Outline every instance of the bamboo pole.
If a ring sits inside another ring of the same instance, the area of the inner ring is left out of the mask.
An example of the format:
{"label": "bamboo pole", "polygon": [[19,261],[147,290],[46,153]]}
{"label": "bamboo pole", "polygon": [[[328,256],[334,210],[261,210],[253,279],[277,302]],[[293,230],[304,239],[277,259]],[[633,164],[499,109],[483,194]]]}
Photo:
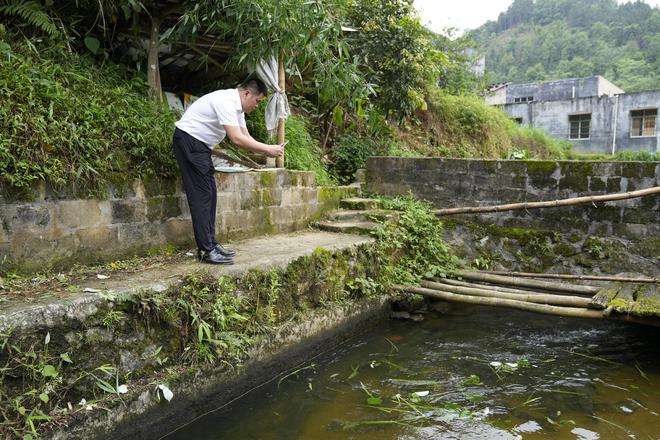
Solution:
{"label": "bamboo pole", "polygon": [[603,319],[648,325],[657,327],[660,326],[660,319],[656,319],[640,317],[629,315],[606,315],[602,312],[583,308],[569,307],[561,307],[513,300],[494,298],[479,297],[475,296],[455,294],[448,292],[442,292],[430,289],[410,286],[394,285],[392,288],[399,291],[419,294],[433,298],[449,301],[481,305],[500,307],[507,307],[544,314],[567,317],[585,318],[594,319]]}
{"label": "bamboo pole", "polygon": [[440,282],[446,284],[457,286],[478,288],[491,290],[500,292],[519,293],[536,293],[533,291],[525,290],[493,285],[474,283],[445,278],[440,279],[435,277],[432,281]]}
{"label": "bamboo pole", "polygon": [[534,273],[518,272],[494,271],[474,271],[476,272],[507,276],[530,278],[547,278],[573,280],[587,280],[610,281],[626,282],[645,283],[660,283],[660,278],[643,278],[627,277],[607,276],[585,275],[561,274]]}
{"label": "bamboo pole", "polygon": [[590,298],[573,296],[525,292],[519,291],[519,293],[499,292],[493,290],[469,287],[457,286],[435,282],[427,281],[422,281],[421,286],[434,290],[459,294],[465,294],[475,296],[507,299],[535,303],[562,306],[566,306],[584,308],[597,308]]}
{"label": "bamboo pole", "polygon": [[159,38],[160,18],[155,12],[151,14],[150,32],[150,36],[148,52],[147,69],[147,76],[151,100],[161,107],[163,102],[162,99],[162,91],[159,66],[159,59],[158,55],[159,47]]}
{"label": "bamboo pole", "polygon": [[[279,87],[284,94],[286,90],[285,74],[283,58],[282,54],[280,54],[278,65],[278,79]],[[285,118],[281,118],[278,120],[277,135],[277,143],[282,144],[285,140]],[[276,158],[276,168],[284,168],[284,152],[281,156]]]}
{"label": "bamboo pole", "polygon": [[592,295],[598,292],[601,288],[590,286],[574,285],[562,283],[557,283],[527,279],[522,279],[497,275],[492,275],[484,273],[462,270],[457,272],[457,275],[466,279],[479,281],[502,285],[533,288],[554,291]]}
{"label": "bamboo pole", "polygon": [[438,216],[466,213],[481,213],[506,211],[524,209],[543,208],[567,206],[589,203],[594,203],[598,201],[610,201],[621,200],[640,197],[660,193],[660,186],[629,192],[601,195],[597,196],[588,196],[540,202],[526,202],[491,206],[471,207],[467,207],[440,209],[433,211]]}
{"label": "bamboo pole", "polygon": [[602,312],[581,307],[565,307],[550,305],[533,303],[517,300],[498,298],[491,298],[478,296],[457,294],[449,292],[419,287],[396,285],[392,287],[396,290],[415,293],[430,297],[449,301],[501,307],[508,307],[518,309],[559,316],[589,318],[603,318]]}

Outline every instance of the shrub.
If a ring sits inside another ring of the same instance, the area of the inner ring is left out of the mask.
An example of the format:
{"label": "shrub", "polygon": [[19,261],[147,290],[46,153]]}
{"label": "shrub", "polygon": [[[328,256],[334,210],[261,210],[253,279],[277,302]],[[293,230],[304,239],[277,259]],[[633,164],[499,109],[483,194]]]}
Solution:
{"label": "shrub", "polygon": [[660,161],[660,152],[640,151],[636,151],[624,150],[616,153],[615,160],[622,161]]}
{"label": "shrub", "polygon": [[28,41],[5,33],[0,35],[0,155],[0,182],[15,188],[26,188],[34,181],[44,180],[56,187],[70,185],[82,193],[101,195],[107,183],[118,176],[125,179],[148,175],[172,176],[176,171],[171,145],[174,119],[172,115],[157,108],[147,99],[148,89],[146,83],[132,72],[110,63],[98,67],[86,58],[69,52],[62,46],[49,42]]}

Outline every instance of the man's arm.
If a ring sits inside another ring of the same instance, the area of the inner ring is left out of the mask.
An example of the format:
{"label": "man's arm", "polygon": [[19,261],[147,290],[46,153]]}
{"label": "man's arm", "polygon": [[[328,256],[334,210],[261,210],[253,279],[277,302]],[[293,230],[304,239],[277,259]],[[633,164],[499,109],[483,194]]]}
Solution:
{"label": "man's arm", "polygon": [[283,146],[276,144],[265,144],[255,140],[249,133],[247,129],[243,127],[225,125],[224,128],[231,142],[240,147],[255,152],[267,155],[273,157],[281,156],[283,153]]}

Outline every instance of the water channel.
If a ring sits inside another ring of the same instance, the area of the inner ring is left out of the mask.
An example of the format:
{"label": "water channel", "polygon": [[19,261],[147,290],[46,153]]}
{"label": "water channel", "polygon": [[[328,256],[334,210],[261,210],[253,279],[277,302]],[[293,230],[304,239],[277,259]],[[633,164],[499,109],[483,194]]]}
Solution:
{"label": "water channel", "polygon": [[445,316],[430,314],[421,322],[389,320],[369,333],[347,341],[344,345],[302,366],[298,371],[277,380],[169,435],[167,440],[248,440],[315,440],[520,439],[562,439],[595,440],[631,439],[660,440],[660,355],[657,346],[660,329],[591,320],[550,317],[511,310],[482,308],[464,316]]}

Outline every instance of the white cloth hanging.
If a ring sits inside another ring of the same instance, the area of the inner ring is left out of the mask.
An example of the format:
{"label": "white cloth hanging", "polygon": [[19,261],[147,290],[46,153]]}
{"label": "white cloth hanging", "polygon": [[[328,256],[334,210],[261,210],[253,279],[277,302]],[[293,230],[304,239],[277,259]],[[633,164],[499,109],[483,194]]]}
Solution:
{"label": "white cloth hanging", "polygon": [[290,114],[290,109],[286,94],[280,89],[278,79],[278,60],[273,56],[269,61],[263,60],[258,62],[255,70],[257,75],[270,89],[274,90],[268,101],[265,112],[265,121],[267,130],[271,136],[275,133],[280,118],[287,119]]}

